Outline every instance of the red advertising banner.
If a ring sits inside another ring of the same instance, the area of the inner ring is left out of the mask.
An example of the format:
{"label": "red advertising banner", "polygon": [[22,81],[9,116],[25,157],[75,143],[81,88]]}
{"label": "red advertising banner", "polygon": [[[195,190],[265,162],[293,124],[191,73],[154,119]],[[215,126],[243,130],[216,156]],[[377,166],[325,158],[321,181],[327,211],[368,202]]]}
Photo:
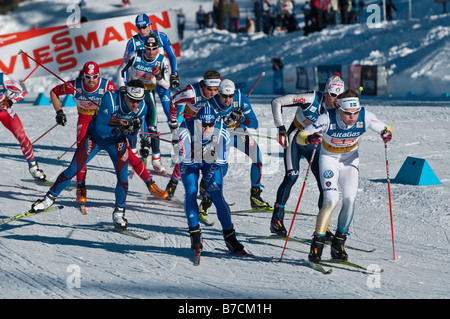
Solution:
{"label": "red advertising banner", "polygon": [[[40,62],[56,46],[56,50],[43,62],[47,68],[55,72],[63,72],[80,70],[86,61],[93,60],[103,67],[117,66],[121,64],[127,41],[137,32],[134,22],[137,15],[129,15],[120,17],[86,22],[75,26],[60,26],[15,33],[0,35],[0,70],[18,79],[24,79],[37,64],[24,54],[18,54],[21,50]],[[180,57],[180,48],[177,30],[176,15],[174,11],[170,10],[148,15],[152,23],[152,29],[161,31],[166,33],[171,41],[177,57]],[[48,71],[39,67],[32,76],[39,76],[48,75]]]}

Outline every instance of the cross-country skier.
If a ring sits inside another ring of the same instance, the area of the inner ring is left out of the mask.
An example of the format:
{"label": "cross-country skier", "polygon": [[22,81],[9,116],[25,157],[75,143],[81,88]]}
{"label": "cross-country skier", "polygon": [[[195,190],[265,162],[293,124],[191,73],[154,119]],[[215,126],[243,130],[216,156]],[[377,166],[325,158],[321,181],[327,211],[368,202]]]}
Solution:
{"label": "cross-country skier", "polygon": [[[100,77],[100,70],[98,64],[92,61],[85,63],[79,77],[76,79],[54,87],[50,92],[50,100],[56,112],[56,122],[60,125],[65,126],[67,122],[67,118],[62,108],[60,96],[72,94],[77,105],[78,114],[77,129],[77,147],[86,133],[90,122],[97,109],[102,97],[106,92],[117,90],[117,87],[109,80]],[[145,183],[151,193],[159,198],[164,199],[168,195],[157,187],[142,162],[129,147],[129,162]],[[83,205],[87,202],[86,177],[87,167],[85,167],[76,175],[77,185],[77,202]]]}
{"label": "cross-country skier", "polygon": [[15,112],[12,106],[24,98],[26,93],[20,83],[7,74],[0,71],[0,121],[14,136],[18,140],[23,154],[28,164],[29,171],[33,178],[38,181],[45,181],[46,176],[39,167],[34,155],[32,145],[26,134],[22,123],[19,117]]}
{"label": "cross-country skier", "polygon": [[[336,73],[328,79],[324,92],[315,91],[298,94],[289,94],[273,99],[271,103],[273,116],[275,125],[278,129],[278,140],[284,149],[284,157],[285,175],[283,180],[278,189],[275,203],[270,225],[270,232],[285,236],[287,232],[283,222],[285,211],[285,205],[290,195],[291,190],[298,178],[300,170],[299,163],[302,156],[309,162],[314,148],[312,144],[304,146],[295,143],[296,136],[307,126],[315,121],[319,115],[325,113],[327,109],[332,109],[337,107],[337,96],[344,91],[344,83],[339,73]],[[317,149],[311,168],[312,172],[316,179],[319,190],[318,208],[320,209],[322,205],[323,191],[320,183],[319,168],[319,149]],[[295,116],[288,130],[285,128],[282,115],[282,107],[298,107]],[[326,235],[333,236],[330,232]]]}
{"label": "cross-country skier", "polygon": [[223,229],[223,237],[228,248],[232,253],[239,254],[245,254],[243,245],[239,243],[236,237],[232,222],[230,209],[223,196],[223,178],[222,169],[227,165],[228,150],[230,139],[229,133],[223,124],[221,119],[217,117],[214,109],[210,106],[204,106],[198,112],[196,118],[186,119],[181,125],[178,132],[179,136],[179,158],[181,178],[185,189],[185,212],[188,220],[189,232],[191,239],[191,249],[198,252],[203,249],[201,231],[198,216],[198,205],[196,200],[198,189],[198,182],[201,173],[209,191],[209,195],[217,210],[218,217]]}
{"label": "cross-country skier", "polygon": [[37,212],[42,211],[53,205],[57,197],[67,186],[75,175],[101,150],[105,150],[109,155],[113,163],[116,172],[117,180],[115,191],[115,208],[112,215],[115,227],[125,229],[128,221],[124,218],[128,185],[128,148],[127,135],[137,135],[147,111],[147,106],[144,100],[144,84],[139,80],[133,80],[128,82],[124,90],[106,92],[99,104],[98,112],[91,120],[86,134],[80,143],[68,168],[61,173],[54,184],[49,190],[43,199],[32,204],[32,210]]}
{"label": "cross-country skier", "polygon": [[347,260],[348,256],[344,248],[349,227],[353,217],[359,177],[359,161],[358,144],[360,138],[369,128],[382,136],[383,142],[389,142],[392,138],[392,128],[381,121],[372,113],[360,106],[358,94],[350,89],[337,96],[340,106],[336,109],[331,109],[319,116],[316,122],[308,126],[296,136],[296,142],[301,145],[317,145],[322,141],[320,147],[319,166],[320,181],[323,191],[323,204],[317,216],[315,231],[308,258],[312,262],[316,263],[320,262],[325,240],[325,234],[330,222],[332,214],[339,201],[339,185],[342,195],[342,206],[339,214],[336,233],[331,245],[331,254],[332,258]]}
{"label": "cross-country skier", "polygon": [[[230,79],[224,79],[219,86],[218,94],[211,100],[211,104],[214,108],[219,117],[223,119],[225,125],[229,130],[233,140],[233,146],[251,158],[252,162],[250,172],[251,185],[250,194],[250,203],[252,208],[257,209],[266,209],[271,208],[269,204],[261,198],[262,186],[261,182],[262,172],[262,155],[257,143],[247,130],[247,128],[258,129],[258,121],[247,96],[241,93],[240,90],[235,88],[235,84]],[[205,196],[202,200],[202,205],[207,212],[208,206],[203,201],[208,201],[208,196]]]}
{"label": "cross-country skier", "polygon": [[[176,89],[179,85],[179,80],[176,57],[174,49],[166,33],[156,30],[151,29],[152,24],[146,13],[142,13],[136,16],[135,23],[138,33],[128,40],[123,58],[123,63],[131,53],[131,52],[144,49],[145,39],[151,34],[157,37],[160,44],[159,50],[162,55],[166,54],[168,58],[170,66],[170,87]],[[157,84],[156,89],[155,89],[159,96],[165,114],[168,120],[170,119],[169,108],[169,101],[171,96],[169,88],[165,88]]]}
{"label": "cross-country skier", "polygon": [[[141,80],[145,86],[145,100],[148,107],[148,112],[146,118],[146,123],[148,127],[148,132],[151,133],[146,136],[142,145],[144,149],[140,151],[143,157],[148,157],[150,146],[152,150],[152,165],[155,170],[160,171],[166,171],[166,169],[161,161],[160,146],[160,141],[156,138],[151,138],[151,134],[158,134],[157,126],[158,119],[155,100],[152,91],[156,89],[157,84],[162,87],[168,89],[170,85],[170,80],[168,60],[165,56],[159,53],[159,39],[154,35],[150,33],[145,40],[144,49],[131,52],[118,69],[117,79],[119,86],[123,86],[125,82],[135,79]],[[137,137],[134,141],[130,141],[132,148],[135,148]]]}
{"label": "cross-country skier", "polygon": [[[210,105],[209,100],[217,94],[219,85],[221,81],[220,75],[217,71],[209,70],[203,73],[203,79],[196,83],[190,84],[184,89],[174,94],[170,100],[170,124],[172,132],[173,140],[178,140],[178,127],[183,118],[189,118],[196,115],[200,108]],[[179,167],[178,163],[176,163],[170,180],[166,188],[170,198],[173,196],[180,179]],[[184,114],[183,116],[179,116],[180,112]]]}

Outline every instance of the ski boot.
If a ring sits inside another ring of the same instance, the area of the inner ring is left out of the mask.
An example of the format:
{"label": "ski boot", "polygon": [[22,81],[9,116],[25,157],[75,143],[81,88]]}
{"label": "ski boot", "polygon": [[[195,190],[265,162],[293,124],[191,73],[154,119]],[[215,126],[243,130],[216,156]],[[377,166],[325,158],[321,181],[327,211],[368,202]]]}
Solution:
{"label": "ski boot", "polygon": [[155,171],[162,172],[166,172],[166,168],[165,167],[161,161],[161,157],[160,154],[154,155],[156,154],[152,155],[152,165]]}
{"label": "ski boot", "polygon": [[76,190],[77,199],[75,200],[80,204],[84,204],[87,202],[86,195],[86,187],[84,183],[82,184],[78,184]]}
{"label": "ski boot", "polygon": [[227,247],[232,254],[241,254],[243,255],[247,253],[244,250],[244,246],[238,242],[237,238],[236,237],[234,228],[233,228],[229,230],[223,230],[223,236]]}
{"label": "ski boot", "polygon": [[262,191],[260,186],[252,186],[251,189],[251,194],[250,199],[251,207],[254,209],[268,209],[272,207],[260,197],[260,195]]}
{"label": "ski boot", "polygon": [[337,259],[346,260],[348,259],[348,255],[345,250],[344,247],[345,242],[347,237],[347,234],[336,231],[333,242],[332,241],[331,248],[331,254],[332,258]]}
{"label": "ski boot", "polygon": [[195,227],[189,227],[189,231],[191,242],[191,250],[201,252],[203,247],[202,241],[203,243],[202,236],[200,226],[200,224],[199,224]]}
{"label": "ski boot", "polygon": [[31,210],[34,212],[40,212],[44,211],[53,205],[56,199],[56,196],[52,195],[51,193],[47,192],[47,193],[42,200],[38,200],[34,203],[32,205]]}
{"label": "ski boot", "polygon": [[146,181],[146,185],[150,193],[156,197],[162,200],[164,200],[168,197],[168,193],[165,191],[160,189],[152,179]]}
{"label": "ski boot", "polygon": [[325,239],[325,243],[327,244],[331,244],[333,242],[335,235],[328,229],[326,230]]}
{"label": "ski boot", "polygon": [[308,260],[311,262],[315,263],[319,263],[320,262],[323,249],[324,248],[325,236],[320,236],[316,234],[315,233],[310,247],[310,252],[308,256]]}
{"label": "ski boot", "polygon": [[29,171],[32,176],[36,181],[40,181],[42,182],[46,180],[46,176],[42,170],[40,169],[39,168],[37,161],[31,161],[33,162],[28,162],[29,167]]}
{"label": "ski boot", "polygon": [[285,236],[287,235],[287,231],[284,225],[283,220],[284,219],[278,219],[272,218],[271,220],[270,227],[270,232],[280,236]]}
{"label": "ski boot", "polygon": [[174,195],[174,193],[178,184],[178,180],[171,178],[165,189],[168,194],[168,195],[167,199],[170,200]]}
{"label": "ski boot", "polygon": [[203,215],[203,217],[206,217],[210,208],[212,205],[212,200],[210,196],[208,195],[204,195],[206,196],[203,196],[202,200],[199,206],[199,214]]}
{"label": "ski boot", "polygon": [[124,216],[125,214],[125,208],[116,206],[112,214],[113,223],[115,228],[122,229],[126,229],[128,224],[127,225],[127,221]]}

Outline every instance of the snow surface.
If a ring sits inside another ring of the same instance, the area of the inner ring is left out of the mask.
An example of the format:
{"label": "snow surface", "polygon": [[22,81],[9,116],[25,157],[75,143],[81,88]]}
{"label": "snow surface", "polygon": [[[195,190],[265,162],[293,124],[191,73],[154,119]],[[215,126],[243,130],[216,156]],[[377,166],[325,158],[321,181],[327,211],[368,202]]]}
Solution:
{"label": "snow surface", "polygon": [[[363,104],[380,118],[393,126],[394,138],[388,146],[394,225],[396,260],[393,260],[384,146],[378,135],[370,131],[364,135],[360,148],[360,182],[355,215],[347,245],[377,249],[373,254],[348,250],[350,260],[364,266],[375,265],[385,269],[380,276],[334,268],[333,274],[325,276],[307,267],[303,261],[307,256],[309,245],[289,242],[282,263],[233,258],[215,248],[225,248],[220,225],[213,209],[209,216],[217,222],[213,227],[203,226],[204,252],[199,268],[192,265],[186,218],[182,208],[153,199],[137,176],[130,180],[126,212],[130,226],[151,234],[152,239],[144,241],[100,229],[97,225],[110,225],[116,179],[112,165],[106,153],[99,154],[88,166],[88,215],[82,216],[75,205],[75,190],[62,192],[55,203],[66,207],[62,210],[32,217],[0,227],[0,298],[84,299],[99,298],[223,299],[394,298],[449,298],[449,185],[448,160],[450,156],[448,99],[438,98],[448,87],[448,63],[449,15],[439,15],[442,7],[420,1],[413,1],[418,16],[411,22],[399,20],[379,29],[370,30],[360,26],[338,26],[304,38],[300,33],[282,34],[267,38],[260,34],[249,36],[209,30],[203,33],[194,32],[193,13],[200,4],[208,5],[213,1],[167,1],[151,0],[152,5],[159,10],[183,7],[190,20],[179,64],[182,86],[197,80],[206,68],[213,68],[237,82],[247,80],[248,91],[260,72],[267,72],[250,98],[260,123],[258,134],[276,136],[270,106],[272,84],[270,58],[276,54],[283,56],[286,67],[304,64],[350,63],[356,61],[385,63],[390,71],[391,97],[363,98]],[[1,146],[0,218],[28,210],[32,202],[45,194],[48,188],[20,180],[31,178],[18,143],[4,128]],[[34,145],[35,156],[50,180],[54,180],[70,163],[73,151],[56,160],[75,141],[77,112],[75,108],[65,108],[69,125],[54,129]],[[65,5],[74,1],[34,1],[23,5],[16,13],[0,18],[0,32],[5,33],[26,29],[36,23],[43,27],[64,22]],[[49,77],[27,80],[28,96],[25,103],[14,106],[32,142],[53,125],[55,113],[51,106],[33,106],[32,102],[39,92],[48,92],[59,80]],[[238,238],[250,253],[280,259],[284,241],[260,243],[248,241],[251,236],[269,235],[270,214],[232,215]],[[227,202],[234,203],[233,210],[249,209],[250,163],[233,151],[224,191]],[[272,203],[283,176],[282,148],[272,140],[258,138],[264,157],[263,198]],[[407,156],[425,158],[443,184],[429,186],[416,186],[397,183],[393,180]],[[109,1],[99,0],[92,4],[88,1],[87,11],[92,19],[138,13],[137,5],[148,2],[135,0],[130,8],[120,9]],[[316,213],[317,192],[315,178],[309,177],[299,208],[299,212]],[[314,230],[315,218],[297,215],[291,236],[309,238]],[[307,163],[302,159],[300,177],[287,204],[287,209],[295,210]],[[428,89],[421,97],[405,98],[411,85]],[[161,143],[165,164],[170,165],[170,145]],[[292,121],[293,109],[284,112],[285,123]],[[155,175],[159,187],[166,187],[167,179]],[[184,190],[180,182],[175,196],[182,201]],[[334,229],[339,213],[335,211],[330,227]],[[113,70],[102,70],[103,76],[112,78]],[[286,215],[285,224],[290,227],[292,215]],[[162,122],[160,130],[167,133],[168,126]],[[43,13],[40,8],[44,3],[48,9]],[[407,1],[396,1],[404,8]],[[338,44],[348,48],[336,50]],[[252,6],[241,0],[242,6]],[[324,257],[330,256],[325,248]]]}

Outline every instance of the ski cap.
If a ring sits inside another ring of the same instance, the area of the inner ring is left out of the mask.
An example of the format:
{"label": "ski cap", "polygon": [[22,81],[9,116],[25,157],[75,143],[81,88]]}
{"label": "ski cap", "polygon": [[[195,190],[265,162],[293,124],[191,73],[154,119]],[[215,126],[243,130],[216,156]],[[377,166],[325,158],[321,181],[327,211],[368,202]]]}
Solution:
{"label": "ski cap", "polygon": [[145,13],[141,13],[136,17],[135,22],[136,27],[142,28],[140,27],[146,27],[152,24],[149,19],[147,15]]}
{"label": "ski cap", "polygon": [[234,94],[235,92],[235,87],[234,83],[230,80],[229,79],[226,79],[222,80],[219,86],[218,92],[220,93],[218,94],[228,94],[226,95]]}
{"label": "ski cap", "polygon": [[197,113],[197,119],[201,121],[202,123],[211,124],[215,122],[216,120],[216,114],[214,110],[211,106],[205,106],[201,108],[200,109]]}
{"label": "ski cap", "polygon": [[90,75],[94,75],[99,74],[99,68],[98,64],[92,61],[88,61],[90,62],[85,63],[82,70],[84,74]]}
{"label": "ski cap", "polygon": [[144,43],[145,48],[155,48],[159,47],[159,42],[157,37],[152,32],[145,40],[145,45]]}
{"label": "ski cap", "polygon": [[341,77],[340,73],[336,72],[334,75],[329,78],[326,84],[325,88],[325,92],[327,92],[331,94],[335,94],[336,96],[344,92],[345,88],[344,82],[341,78]]}
{"label": "ski cap", "polygon": [[349,97],[347,98],[339,99],[338,104],[339,102],[339,108],[344,110],[346,109],[355,108],[359,109],[361,108],[360,105],[359,98],[355,97]]}
{"label": "ski cap", "polygon": [[127,84],[126,89],[126,96],[134,100],[143,100],[144,98],[144,88],[142,87],[130,85]]}

